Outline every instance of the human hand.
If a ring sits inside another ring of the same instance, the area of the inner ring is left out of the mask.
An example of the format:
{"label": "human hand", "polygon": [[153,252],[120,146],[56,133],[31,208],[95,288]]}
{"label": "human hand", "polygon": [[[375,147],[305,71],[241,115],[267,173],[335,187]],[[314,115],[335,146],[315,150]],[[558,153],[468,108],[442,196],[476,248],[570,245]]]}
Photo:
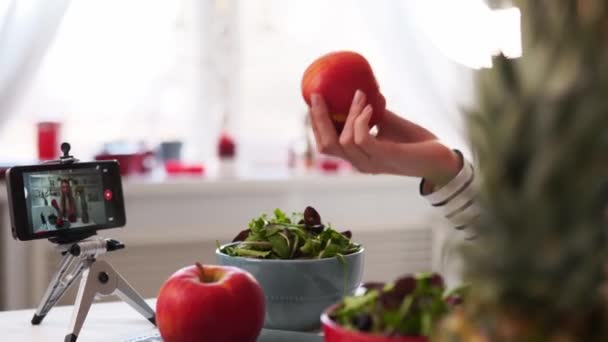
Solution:
{"label": "human hand", "polygon": [[458,173],[462,166],[460,158],[452,150],[441,144],[431,132],[387,110],[377,125],[378,131],[377,135],[372,135],[369,128],[369,124],[373,111],[372,105],[366,104],[366,96],[362,91],[356,91],[343,131],[339,136],[329,118],[326,104],[323,98],[318,94],[313,94],[311,98],[312,105],[310,111],[312,125],[318,149],[322,153],[342,158],[352,163],[355,168],[364,173],[377,174],[390,174],[419,177],[426,179],[428,187],[439,187],[447,183]]}

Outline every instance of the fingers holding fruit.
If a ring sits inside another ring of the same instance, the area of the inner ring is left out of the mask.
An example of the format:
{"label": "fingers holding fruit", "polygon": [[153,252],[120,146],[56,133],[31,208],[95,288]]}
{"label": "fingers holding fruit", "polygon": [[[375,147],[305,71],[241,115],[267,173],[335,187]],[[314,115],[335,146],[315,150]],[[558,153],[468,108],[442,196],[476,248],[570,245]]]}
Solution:
{"label": "fingers holding fruit", "polygon": [[370,133],[369,123],[373,114],[373,110],[372,106],[368,104],[363,110],[355,119],[353,125],[354,140],[355,144],[361,148],[366,154],[370,155],[372,146],[371,146],[374,142],[374,137]]}
{"label": "fingers holding fruit", "polygon": [[353,101],[346,120],[344,128],[340,136],[339,141],[342,146],[350,146],[355,145],[355,123],[358,117],[370,106],[366,104],[366,98],[365,94],[361,90],[357,90],[353,98]]}
{"label": "fingers holding fruit", "polygon": [[366,105],[366,97],[365,93],[358,89],[353,97],[351,106],[344,127],[343,131],[341,132],[339,140],[341,145],[350,145],[354,144],[354,133],[353,129],[355,120],[364,109]]}
{"label": "fingers holding fruit", "polygon": [[318,94],[311,94],[311,106],[310,111],[312,126],[318,150],[322,153],[339,157],[343,157],[342,149],[341,149],[336,131],[332,123],[329,118],[326,104],[322,96]]}
{"label": "fingers holding fruit", "polygon": [[379,141],[374,135],[370,133],[369,124],[373,117],[373,107],[368,105],[354,118],[352,127],[353,137],[353,144],[362,154],[366,156],[366,164],[362,171],[367,173],[376,174],[380,173],[391,174],[396,174],[397,170],[391,162],[394,157],[382,141]]}
{"label": "fingers holding fruit", "polygon": [[318,94],[311,94],[311,109],[312,125],[319,152],[345,159],[352,163],[355,168],[361,172],[374,174],[381,173],[394,173],[392,169],[382,158],[388,157],[381,151],[374,150],[375,138],[369,131],[369,127],[373,114],[373,109],[371,105],[366,105],[366,95],[361,91],[357,91],[353,98],[351,107],[343,129],[339,137],[327,113],[327,109],[323,97]]}
{"label": "fingers holding fruit", "polygon": [[353,165],[359,171],[364,172],[373,173],[372,165],[370,162],[370,156],[361,149],[355,142],[355,135],[354,128],[356,120],[365,109],[366,97],[362,91],[357,90],[354,97],[344,128],[339,138],[340,145],[345,156]]}

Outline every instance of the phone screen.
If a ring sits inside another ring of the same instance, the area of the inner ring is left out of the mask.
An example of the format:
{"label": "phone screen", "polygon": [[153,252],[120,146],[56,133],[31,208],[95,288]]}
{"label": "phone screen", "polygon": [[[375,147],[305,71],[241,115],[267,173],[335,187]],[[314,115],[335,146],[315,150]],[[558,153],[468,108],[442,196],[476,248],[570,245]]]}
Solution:
{"label": "phone screen", "polygon": [[57,165],[22,167],[15,168],[10,171],[12,199],[13,223],[18,226],[13,229],[18,231],[20,239],[25,240],[51,237],[59,235],[122,226],[125,222],[121,183],[118,166],[115,162],[100,162],[69,165]]}

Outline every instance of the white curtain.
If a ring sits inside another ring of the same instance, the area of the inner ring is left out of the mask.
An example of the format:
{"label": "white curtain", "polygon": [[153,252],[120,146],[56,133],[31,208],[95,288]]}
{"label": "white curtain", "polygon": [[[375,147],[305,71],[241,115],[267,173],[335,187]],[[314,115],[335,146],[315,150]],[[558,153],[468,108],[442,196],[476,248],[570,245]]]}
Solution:
{"label": "white curtain", "polygon": [[391,102],[397,105],[400,114],[432,130],[450,146],[461,149],[469,156],[469,148],[464,128],[463,111],[474,102],[473,74],[475,69],[491,67],[493,55],[500,53],[512,58],[521,56],[520,12],[507,1],[502,1],[492,11],[484,0],[359,0],[358,4],[378,46],[392,67],[391,82],[401,84],[402,88],[392,94]]}
{"label": "white curtain", "polygon": [[[15,105],[19,102],[37,71],[45,54],[55,35],[70,1],[66,0],[0,0],[0,127],[5,123]],[[3,229],[0,233],[0,289],[23,289],[12,292],[0,291],[0,310],[11,307],[13,303],[23,302],[26,297],[25,288],[12,275],[22,272],[21,265],[8,260],[27,260],[24,248],[20,245],[13,243],[10,234],[10,229]],[[8,214],[4,208],[0,208],[0,222],[4,223]]]}
{"label": "white curtain", "polygon": [[199,151],[196,138],[210,136],[200,130],[202,119],[194,122],[205,110],[198,109],[208,103],[199,88],[202,78],[208,75],[202,71],[206,61],[203,57],[205,38],[194,28],[200,23],[202,27],[209,21],[199,20],[201,7],[206,7],[212,1],[186,0],[83,0],[71,2],[54,40],[20,104],[13,107],[12,114],[0,131],[0,159],[19,160],[36,156],[35,131],[37,121],[57,121],[61,123],[61,139],[72,142],[79,147],[74,151],[82,158],[91,158],[101,150],[104,143],[121,141],[137,144],[144,141],[150,147],[167,140],[180,140],[185,142],[184,157],[199,158],[195,153]]}
{"label": "white curtain", "polygon": [[30,82],[36,74],[48,48],[51,44],[71,0],[0,0],[0,128],[7,119],[14,107],[19,101],[28,88]]}
{"label": "white curtain", "polygon": [[393,90],[393,94],[387,94],[396,111],[403,116],[417,123],[429,128],[450,146],[464,150],[468,155],[469,149],[463,123],[463,110],[473,102],[473,78],[474,68],[489,66],[491,54],[484,44],[486,36],[478,33],[488,28],[478,26],[481,20],[473,20],[483,17],[483,13],[476,15],[476,11],[490,10],[479,0],[454,1],[448,0],[359,0],[358,5],[369,22],[367,26],[371,29],[375,42],[393,69],[389,77],[394,78],[389,82],[401,84],[400,89]]}

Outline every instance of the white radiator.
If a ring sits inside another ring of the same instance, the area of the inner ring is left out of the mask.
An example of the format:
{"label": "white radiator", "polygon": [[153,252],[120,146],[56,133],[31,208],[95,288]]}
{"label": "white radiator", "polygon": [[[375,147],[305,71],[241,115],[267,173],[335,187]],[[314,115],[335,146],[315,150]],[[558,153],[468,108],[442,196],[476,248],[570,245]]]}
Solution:
{"label": "white radiator", "polygon": [[[146,298],[155,297],[160,287],[167,278],[179,268],[193,264],[197,262],[215,264],[215,241],[201,241],[203,242],[160,245],[145,245],[135,246],[103,256],[109,262]],[[430,270],[432,262],[432,243],[431,230],[427,228],[418,229],[386,230],[375,232],[368,231],[360,233],[354,232],[354,240],[362,244],[366,248],[364,277],[364,281],[391,281],[401,274]],[[50,279],[57,265],[59,255],[53,251],[49,251],[46,260],[46,279]],[[77,286],[73,286],[60,303],[65,304],[73,304]],[[33,297],[39,298],[43,293],[39,293]],[[117,300],[110,297],[102,300]]]}
{"label": "white radiator", "polygon": [[[127,249],[104,256],[146,297],[155,297],[162,283],[177,269],[195,262],[214,263],[215,238],[226,242],[252,218],[263,212],[271,213],[277,206],[289,212],[301,210],[310,204],[318,209],[327,223],[338,223],[338,228],[353,230],[355,240],[362,243],[367,250],[364,280],[387,281],[407,272],[427,271],[437,264],[441,243],[430,227],[434,216],[433,210],[418,194],[418,179],[384,176],[375,177],[359,175],[329,177],[314,176],[279,180],[205,180],[197,181],[179,180],[157,183],[130,181],[124,183],[128,217],[128,227],[100,232],[101,236],[118,239],[127,245]],[[4,259],[0,258],[0,271],[4,270],[4,281],[0,285],[0,297],[4,297],[4,309],[18,309],[36,306],[57,266],[59,256],[48,241],[24,242],[11,241],[7,215],[0,215],[0,242]],[[62,303],[72,303],[75,290],[71,290]]]}

